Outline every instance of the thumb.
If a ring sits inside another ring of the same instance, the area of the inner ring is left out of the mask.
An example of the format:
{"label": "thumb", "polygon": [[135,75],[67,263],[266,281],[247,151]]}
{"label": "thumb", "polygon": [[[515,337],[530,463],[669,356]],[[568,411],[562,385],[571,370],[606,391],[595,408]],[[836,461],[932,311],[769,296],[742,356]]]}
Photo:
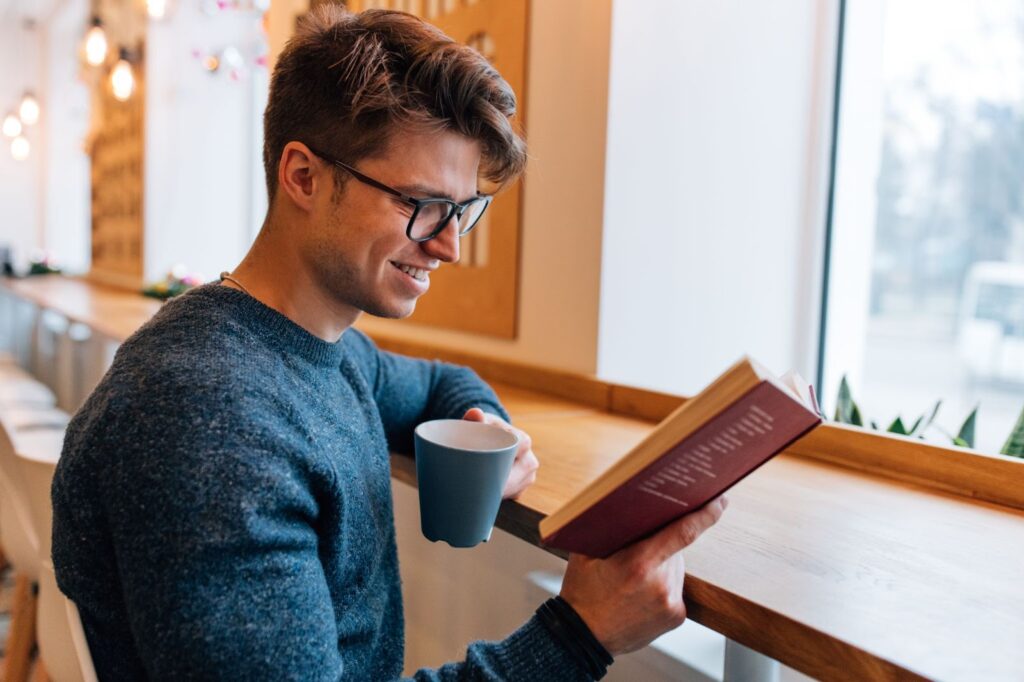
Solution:
{"label": "thumb", "polygon": [[485,417],[482,409],[478,408],[470,408],[465,414],[463,418],[465,420],[479,422],[483,422]]}

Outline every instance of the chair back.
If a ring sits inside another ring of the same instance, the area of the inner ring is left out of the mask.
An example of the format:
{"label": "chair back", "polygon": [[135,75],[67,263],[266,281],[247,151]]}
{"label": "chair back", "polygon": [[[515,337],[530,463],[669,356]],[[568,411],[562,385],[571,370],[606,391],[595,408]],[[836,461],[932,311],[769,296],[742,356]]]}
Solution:
{"label": "chair back", "polygon": [[4,417],[0,413],[0,541],[5,555],[17,572],[25,574],[35,582],[39,572],[39,542],[32,519],[24,482],[14,444],[14,431]]}
{"label": "chair back", "polygon": [[61,593],[57,584],[51,556],[52,520],[53,515],[50,493],[55,469],[59,454],[59,449],[53,457],[47,457],[45,453],[19,453],[19,462],[26,488],[33,523],[39,539],[40,555],[38,607],[36,626],[38,647],[48,675],[55,682],[96,682],[96,674],[76,606]]}

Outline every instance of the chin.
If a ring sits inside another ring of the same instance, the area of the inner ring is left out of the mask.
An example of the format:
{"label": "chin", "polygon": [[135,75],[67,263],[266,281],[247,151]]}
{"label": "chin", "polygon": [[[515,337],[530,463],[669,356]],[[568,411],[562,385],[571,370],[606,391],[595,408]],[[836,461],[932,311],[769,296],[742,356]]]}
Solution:
{"label": "chin", "polygon": [[376,317],[388,319],[403,319],[412,315],[415,310],[416,305],[416,301],[414,300],[407,303],[389,305],[381,303],[363,311]]}

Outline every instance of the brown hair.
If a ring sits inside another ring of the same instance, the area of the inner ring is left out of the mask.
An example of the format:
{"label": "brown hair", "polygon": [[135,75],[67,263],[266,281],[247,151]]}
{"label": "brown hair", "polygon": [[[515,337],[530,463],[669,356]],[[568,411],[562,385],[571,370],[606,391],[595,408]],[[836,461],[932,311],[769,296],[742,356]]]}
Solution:
{"label": "brown hair", "polygon": [[328,151],[350,164],[381,152],[387,147],[392,133],[401,129],[455,131],[480,142],[482,151],[481,175],[492,183],[505,184],[521,174],[526,162],[525,143],[509,121],[516,111],[516,98],[510,86],[480,53],[458,43],[421,19],[405,13],[372,9],[355,15],[336,5],[322,5],[306,15],[280,55],[272,76],[268,104],[264,116],[264,162],[269,199],[272,203],[277,186],[277,167],[286,144],[294,139]]}

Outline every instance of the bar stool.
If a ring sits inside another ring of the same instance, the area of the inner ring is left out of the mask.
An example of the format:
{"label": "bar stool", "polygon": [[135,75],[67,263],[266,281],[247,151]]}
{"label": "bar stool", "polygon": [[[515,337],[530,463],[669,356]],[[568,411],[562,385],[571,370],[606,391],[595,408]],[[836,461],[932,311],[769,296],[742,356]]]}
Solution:
{"label": "bar stool", "polygon": [[60,455],[60,449],[40,443],[43,447],[33,448],[28,447],[18,450],[19,463],[26,483],[28,500],[34,526],[39,540],[40,562],[36,634],[41,659],[48,677],[55,682],[96,682],[97,678],[85,635],[76,606],[58,588],[51,556],[52,507],[50,493],[55,467]]}

